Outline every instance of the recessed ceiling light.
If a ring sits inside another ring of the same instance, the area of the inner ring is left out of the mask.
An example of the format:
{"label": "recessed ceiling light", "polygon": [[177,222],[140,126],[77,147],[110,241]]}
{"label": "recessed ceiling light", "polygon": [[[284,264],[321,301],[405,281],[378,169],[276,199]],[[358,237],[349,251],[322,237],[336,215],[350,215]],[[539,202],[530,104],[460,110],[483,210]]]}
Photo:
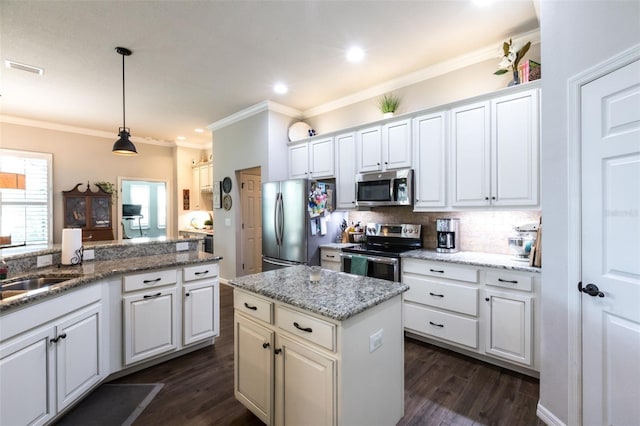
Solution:
{"label": "recessed ceiling light", "polygon": [[274,92],[278,94],[285,94],[288,92],[288,88],[285,84],[281,83],[276,83],[273,88]]}
{"label": "recessed ceiling light", "polygon": [[197,133],[203,133],[204,131],[205,130],[201,128],[197,128],[193,130]]}
{"label": "recessed ceiling light", "polygon": [[363,49],[359,47],[353,47],[348,50],[348,51],[346,55],[347,60],[350,62],[359,62],[363,60],[365,55],[365,53]]}
{"label": "recessed ceiling light", "polygon": [[186,140],[186,137],[182,136],[177,136],[176,139],[182,141]]}
{"label": "recessed ceiling light", "polygon": [[29,65],[20,63],[10,60],[6,59],[8,60],[5,60],[5,64],[6,68],[10,68],[24,71],[40,75],[44,75],[44,69],[39,67]]}

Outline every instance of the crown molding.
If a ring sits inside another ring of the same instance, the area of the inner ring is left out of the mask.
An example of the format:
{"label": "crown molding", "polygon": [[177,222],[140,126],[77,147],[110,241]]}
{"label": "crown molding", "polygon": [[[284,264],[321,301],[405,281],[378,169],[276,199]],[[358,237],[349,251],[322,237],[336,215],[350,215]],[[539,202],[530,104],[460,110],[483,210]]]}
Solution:
{"label": "crown molding", "polygon": [[[405,75],[391,80],[384,83],[350,95],[306,110],[302,112],[302,118],[308,118],[322,114],[360,102],[376,97],[388,92],[402,88],[433,78],[437,77],[468,66],[490,59],[498,58],[497,52],[503,41],[501,41],[477,50]],[[517,36],[512,38],[515,43],[531,41],[532,44],[540,44],[540,31],[537,29]]]}
{"label": "crown molding", "polygon": [[215,131],[240,121],[264,111],[271,111],[280,113],[290,117],[301,118],[302,116],[302,112],[294,108],[268,100],[265,100],[215,122],[207,126],[208,130]]}
{"label": "crown molding", "polygon": [[[0,114],[0,123],[5,123],[31,127],[64,132],[96,137],[113,140],[117,139],[117,134],[110,132],[56,123]],[[163,141],[150,138],[131,136],[131,141],[137,143],[169,147],[173,147],[178,145],[173,141]],[[202,148],[202,145],[197,146]]]}

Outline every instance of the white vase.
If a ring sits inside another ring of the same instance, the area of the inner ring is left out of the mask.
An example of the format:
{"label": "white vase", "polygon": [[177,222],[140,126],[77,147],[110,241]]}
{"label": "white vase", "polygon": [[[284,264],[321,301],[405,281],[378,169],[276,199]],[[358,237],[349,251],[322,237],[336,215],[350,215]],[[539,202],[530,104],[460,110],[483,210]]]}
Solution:
{"label": "white vase", "polygon": [[385,119],[390,118],[394,116],[394,112],[385,112],[387,113],[383,113],[383,118]]}

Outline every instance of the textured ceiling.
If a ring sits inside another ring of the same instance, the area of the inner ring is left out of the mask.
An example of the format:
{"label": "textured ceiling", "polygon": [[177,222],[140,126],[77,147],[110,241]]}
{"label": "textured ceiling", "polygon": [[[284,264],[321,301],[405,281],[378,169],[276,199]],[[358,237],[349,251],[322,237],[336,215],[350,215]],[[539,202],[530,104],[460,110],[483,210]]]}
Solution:
{"label": "textured ceiling", "polygon": [[[0,106],[6,115],[112,132],[115,136],[122,123],[122,57],[115,52],[116,45],[132,49],[133,55],[126,58],[126,119],[133,136],[171,141],[181,134],[188,142],[201,143],[210,140],[210,136],[193,131],[262,101],[271,100],[303,111],[347,96],[460,55],[495,44],[497,48],[504,39],[539,28],[533,2],[529,0],[494,1],[491,5],[481,7],[467,0],[433,1],[212,1],[0,1],[0,51],[2,58],[45,68],[44,76],[1,67]],[[356,65],[344,60],[347,48],[356,43],[366,50],[366,59]],[[271,88],[276,81],[286,82],[290,89],[286,95],[276,95]]]}

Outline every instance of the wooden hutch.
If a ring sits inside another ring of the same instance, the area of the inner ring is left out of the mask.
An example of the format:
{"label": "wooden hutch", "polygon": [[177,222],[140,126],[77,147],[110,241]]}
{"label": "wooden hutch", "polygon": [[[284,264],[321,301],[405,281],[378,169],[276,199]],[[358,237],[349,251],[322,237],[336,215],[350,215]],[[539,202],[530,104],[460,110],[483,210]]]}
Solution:
{"label": "wooden hutch", "polygon": [[82,241],[105,241],[114,239],[112,213],[112,194],[105,191],[96,185],[99,190],[95,192],[90,190],[89,182],[85,191],[81,191],[77,188],[84,184],[79,183],[71,190],[63,192],[64,224],[64,228],[82,228]]}

